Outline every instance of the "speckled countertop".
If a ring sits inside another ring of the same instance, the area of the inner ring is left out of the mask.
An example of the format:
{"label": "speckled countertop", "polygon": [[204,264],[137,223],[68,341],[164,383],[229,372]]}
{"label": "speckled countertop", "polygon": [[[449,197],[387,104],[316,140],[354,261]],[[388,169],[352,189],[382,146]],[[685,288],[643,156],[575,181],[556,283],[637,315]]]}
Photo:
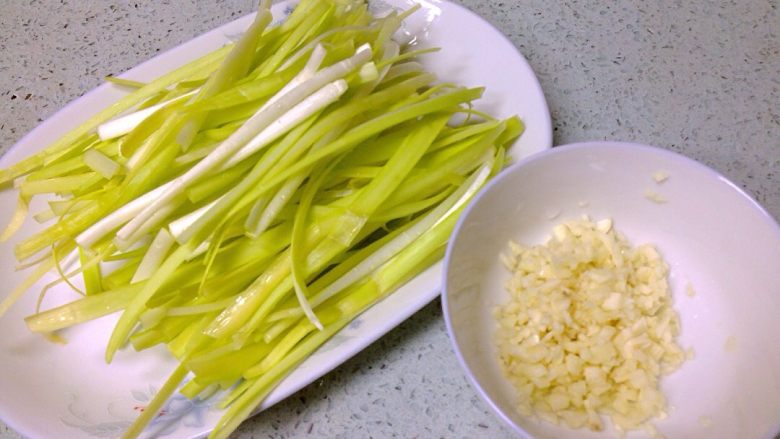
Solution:
{"label": "speckled countertop", "polygon": [[[656,2],[626,1],[460,0],[464,5],[486,18],[512,39],[538,74],[552,113],[555,144],[601,139],[622,140],[652,144],[683,153],[720,171],[757,199],[776,218],[780,218],[780,15],[777,2],[752,0],[721,2],[705,0]],[[9,0],[0,2],[0,153],[68,102],[99,84],[102,75],[119,73],[163,51],[253,10],[254,0],[100,1]],[[235,437],[507,437],[511,435],[469,386],[448,343],[438,299],[341,367],[240,428]],[[0,422],[0,439],[20,437]]]}

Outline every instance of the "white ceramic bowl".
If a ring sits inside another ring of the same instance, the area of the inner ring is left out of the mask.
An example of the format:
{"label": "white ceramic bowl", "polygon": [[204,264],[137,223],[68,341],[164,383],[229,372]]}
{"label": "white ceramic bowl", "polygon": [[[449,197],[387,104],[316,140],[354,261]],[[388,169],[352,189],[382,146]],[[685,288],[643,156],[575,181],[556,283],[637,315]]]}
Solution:
{"label": "white ceramic bowl", "polygon": [[[662,149],[628,143],[596,142],[557,147],[524,160],[501,173],[473,202],[462,217],[449,244],[445,261],[443,305],[446,323],[456,354],[473,385],[499,416],[520,434],[540,438],[593,438],[614,437],[614,430],[600,433],[564,428],[521,416],[515,410],[516,393],[500,371],[492,338],[495,323],[490,310],[507,299],[503,286],[509,275],[499,261],[499,254],[506,250],[510,238],[525,244],[542,244],[557,222],[587,214],[593,219],[612,218],[616,227],[635,245],[654,242],[669,264],[674,306],[681,316],[680,346],[694,349],[695,357],[661,382],[670,407],[668,418],[654,423],[667,438],[773,438],[780,427],[780,227],[754,200],[718,173],[690,159]],[[644,196],[649,189],[668,200],[660,205]],[[652,177],[658,170],[669,174],[668,180],[658,185]],[[684,293],[689,282],[697,293],[692,298]],[[627,437],[648,437],[643,433],[632,433]]]}

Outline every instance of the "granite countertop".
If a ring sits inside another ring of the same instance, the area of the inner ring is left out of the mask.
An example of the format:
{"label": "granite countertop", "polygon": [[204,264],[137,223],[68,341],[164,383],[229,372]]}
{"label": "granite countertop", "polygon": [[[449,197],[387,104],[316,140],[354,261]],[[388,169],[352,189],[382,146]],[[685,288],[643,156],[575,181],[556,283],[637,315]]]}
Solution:
{"label": "granite countertop", "polygon": [[[603,138],[651,144],[677,151],[715,168],[756,198],[776,218],[780,218],[780,17],[776,3],[755,0],[720,2],[701,0],[669,2],[567,1],[457,0],[504,31],[526,57],[540,79],[552,113],[555,145]],[[98,85],[105,74],[118,74],[161,52],[255,9],[255,0],[201,0],[104,2],[100,0],[63,1],[9,0],[0,4],[0,153],[65,104]],[[464,377],[448,341],[438,299],[351,360],[277,406],[245,423],[235,437],[510,437],[510,433],[479,398]],[[0,422],[0,439],[18,438],[17,434]]]}

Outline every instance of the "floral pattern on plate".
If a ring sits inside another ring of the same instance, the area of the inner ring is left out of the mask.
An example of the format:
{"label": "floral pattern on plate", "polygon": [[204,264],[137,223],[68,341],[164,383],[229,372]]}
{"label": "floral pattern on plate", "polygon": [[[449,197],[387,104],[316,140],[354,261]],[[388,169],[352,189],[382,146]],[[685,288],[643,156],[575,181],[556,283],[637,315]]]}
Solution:
{"label": "floral pattern on plate", "polygon": [[[157,389],[150,384],[147,390],[132,390],[129,397],[121,398],[107,404],[105,417],[96,422],[85,409],[81,407],[78,395],[71,394],[71,402],[68,406],[69,418],[60,418],[62,423],[69,427],[78,429],[93,437],[104,438],[111,438],[119,436],[130,426],[135,418],[146,409],[147,405],[157,393]],[[178,392],[168,400],[154,419],[150,422],[145,431],[145,436],[152,437],[162,437],[172,434],[182,427],[195,428],[203,426],[205,413],[210,410],[217,410],[216,405],[218,398],[211,398],[204,400],[196,398],[192,401]]]}

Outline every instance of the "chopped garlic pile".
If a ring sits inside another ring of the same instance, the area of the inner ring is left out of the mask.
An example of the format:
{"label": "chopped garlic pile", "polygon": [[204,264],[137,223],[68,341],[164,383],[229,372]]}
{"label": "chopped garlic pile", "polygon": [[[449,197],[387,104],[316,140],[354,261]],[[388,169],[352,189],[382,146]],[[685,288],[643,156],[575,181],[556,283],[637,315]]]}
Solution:
{"label": "chopped garlic pile", "polygon": [[513,275],[507,286],[511,296],[510,301],[494,309],[498,327],[495,335],[503,371],[519,392],[519,410],[526,415],[534,414],[546,420],[573,428],[587,427],[597,431],[604,429],[600,415],[609,416],[618,431],[640,428],[655,431],[648,422],[651,417],[665,417],[666,400],[659,388],[660,375],[671,373],[685,360],[685,354],[675,341],[680,329],[678,316],[673,308],[667,279],[668,267],[652,244],[632,248],[624,237],[613,230],[611,219],[595,223],[585,218],[556,226],[547,244],[528,248],[510,242],[511,253],[501,258]]}

